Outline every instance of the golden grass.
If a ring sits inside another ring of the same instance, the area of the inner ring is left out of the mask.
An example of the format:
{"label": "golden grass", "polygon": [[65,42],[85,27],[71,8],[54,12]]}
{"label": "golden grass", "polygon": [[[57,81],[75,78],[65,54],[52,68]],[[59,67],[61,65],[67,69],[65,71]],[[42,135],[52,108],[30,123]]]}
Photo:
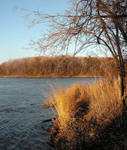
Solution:
{"label": "golden grass", "polygon": [[[89,118],[91,118],[91,116],[95,118],[97,122],[101,123],[105,124],[108,123],[114,118],[122,113],[122,104],[120,92],[120,87],[118,81],[112,82],[105,80],[106,81],[102,81],[94,83],[95,84],[90,85],[89,90],[89,98],[91,103],[90,105],[89,112],[86,117]],[[100,117],[102,121],[99,122],[100,119]]]}
{"label": "golden grass", "polygon": [[[122,112],[123,107],[120,94],[120,87],[118,81],[114,81],[102,80],[101,81],[97,81],[92,84],[75,84],[65,89],[59,88],[59,90],[53,90],[53,97],[52,95],[53,102],[50,97],[50,100],[51,104],[55,106],[56,112],[56,122],[55,120],[51,131],[52,141],[57,148],[58,149],[71,149],[76,150],[79,148],[76,148],[75,143],[77,143],[78,147],[82,145],[84,145],[80,143],[82,143],[92,142],[93,139],[97,141],[98,143],[98,136],[102,141],[102,137],[108,138],[104,141],[110,141],[112,140],[111,135],[115,133],[114,132],[110,134],[111,133],[107,132],[108,129],[109,131],[108,126],[114,130],[119,127],[121,126],[122,116]],[[91,144],[87,144],[85,145],[89,150],[88,145],[92,146],[91,145]],[[112,127],[113,120],[115,122]],[[113,139],[115,139],[114,136]],[[81,146],[80,149],[82,149]]]}
{"label": "golden grass", "polygon": [[[113,119],[119,112],[120,115],[121,111],[121,103],[120,90],[118,81],[112,82],[110,82],[106,80],[101,80],[103,81],[97,81],[92,84],[86,85],[88,84],[75,84],[70,87],[65,89],[60,88],[59,90],[53,90],[53,100],[54,101],[50,100],[50,103],[54,103],[56,110],[57,114],[57,118],[59,122],[60,127],[65,128],[68,122],[69,121],[76,118],[74,118],[74,113],[76,113],[78,111],[74,109],[76,108],[77,110],[77,105],[81,103],[87,103],[85,104],[89,105],[89,113],[84,117],[90,118],[94,116],[97,119],[101,118],[104,113],[109,119]],[[92,114],[93,112],[93,116]]]}
{"label": "golden grass", "polygon": [[[67,123],[71,118],[72,120],[73,111],[75,111],[74,109],[76,106],[78,102],[82,101],[82,99],[87,100],[87,95],[85,90],[82,90],[87,88],[87,86],[85,85],[81,85],[77,84],[76,86],[76,84],[66,89],[64,89],[60,88],[59,91],[54,90],[53,93],[53,98],[55,102],[54,101],[56,111],[57,113],[57,119],[59,122],[60,129],[61,128],[65,128],[67,124]],[[50,102],[52,103],[51,100]]]}

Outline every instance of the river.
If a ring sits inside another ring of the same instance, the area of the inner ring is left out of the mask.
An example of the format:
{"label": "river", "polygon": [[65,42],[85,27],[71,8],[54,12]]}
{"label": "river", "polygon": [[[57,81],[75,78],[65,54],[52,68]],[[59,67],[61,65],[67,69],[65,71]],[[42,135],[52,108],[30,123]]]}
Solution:
{"label": "river", "polygon": [[[49,139],[49,137],[48,133],[41,128],[43,120],[51,118],[53,115],[50,109],[43,109],[42,110],[41,105],[43,105],[45,101],[45,95],[50,94],[51,92],[51,86],[58,87],[62,86],[63,87],[69,86],[70,85],[74,83],[92,82],[96,79],[94,78],[46,78],[38,79],[32,78],[34,79],[16,78],[0,78],[0,150],[51,150],[51,149],[47,143]],[[45,124],[46,128],[50,124]]]}

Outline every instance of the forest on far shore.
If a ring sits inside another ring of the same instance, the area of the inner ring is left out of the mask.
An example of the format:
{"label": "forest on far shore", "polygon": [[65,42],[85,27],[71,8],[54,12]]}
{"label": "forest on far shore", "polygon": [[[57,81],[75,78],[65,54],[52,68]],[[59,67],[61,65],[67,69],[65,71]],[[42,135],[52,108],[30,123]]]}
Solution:
{"label": "forest on far shore", "polygon": [[112,59],[114,58],[104,57],[81,57],[61,56],[49,57],[43,56],[37,56],[39,57],[34,57],[19,59],[14,60],[10,61],[0,64],[0,76],[19,76],[28,76],[51,77],[65,77],[82,76],[86,77],[101,76],[107,76],[109,75],[116,76],[118,72],[116,68],[116,65],[114,60]]}

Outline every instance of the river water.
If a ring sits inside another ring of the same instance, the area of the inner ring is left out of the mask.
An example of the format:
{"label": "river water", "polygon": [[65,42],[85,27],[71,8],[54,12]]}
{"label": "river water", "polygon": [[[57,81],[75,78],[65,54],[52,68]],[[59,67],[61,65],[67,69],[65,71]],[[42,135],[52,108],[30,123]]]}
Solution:
{"label": "river water", "polygon": [[[0,150],[51,150],[51,149],[47,143],[49,138],[49,137],[48,133],[41,128],[43,120],[51,118],[53,115],[50,109],[43,109],[42,110],[41,105],[43,105],[45,101],[45,97],[46,93],[50,94],[51,92],[51,86],[58,87],[63,86],[61,87],[65,87],[74,83],[92,82],[96,79],[94,78],[57,78],[35,79],[13,78],[0,78]],[[46,128],[50,124],[45,124]]]}

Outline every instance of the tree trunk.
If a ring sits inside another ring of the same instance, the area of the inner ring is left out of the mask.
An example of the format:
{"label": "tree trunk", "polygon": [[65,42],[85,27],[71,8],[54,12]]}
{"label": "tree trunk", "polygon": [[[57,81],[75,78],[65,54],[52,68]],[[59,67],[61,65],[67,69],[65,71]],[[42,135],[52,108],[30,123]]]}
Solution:
{"label": "tree trunk", "polygon": [[124,107],[126,104],[126,99],[127,93],[125,79],[125,66],[123,62],[120,66],[119,77],[120,84],[121,92],[121,96]]}

